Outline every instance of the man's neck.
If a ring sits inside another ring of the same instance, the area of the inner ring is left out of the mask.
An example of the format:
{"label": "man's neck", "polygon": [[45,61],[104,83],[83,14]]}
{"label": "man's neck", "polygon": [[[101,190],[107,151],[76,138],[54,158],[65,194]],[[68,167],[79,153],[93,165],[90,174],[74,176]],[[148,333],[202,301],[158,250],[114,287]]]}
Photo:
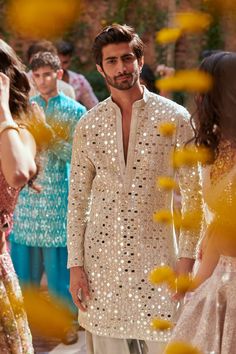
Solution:
{"label": "man's neck", "polygon": [[40,96],[48,103],[48,102],[51,98],[55,97],[59,94],[58,90],[56,90],[47,95],[45,94],[41,94],[40,92]]}
{"label": "man's neck", "polygon": [[139,84],[135,86],[128,90],[118,90],[113,88],[109,88],[111,89],[111,95],[112,99],[120,108],[122,112],[124,111],[131,110],[133,103],[143,98],[143,87]]}
{"label": "man's neck", "polygon": [[69,75],[68,70],[63,70],[63,75],[62,80],[68,83],[69,83]]}

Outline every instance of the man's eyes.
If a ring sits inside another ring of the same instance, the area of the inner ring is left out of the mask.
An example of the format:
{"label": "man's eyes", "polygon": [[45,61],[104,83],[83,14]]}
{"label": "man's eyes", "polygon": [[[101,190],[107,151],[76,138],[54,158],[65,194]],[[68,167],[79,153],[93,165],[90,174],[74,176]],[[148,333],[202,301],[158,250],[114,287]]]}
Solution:
{"label": "man's eyes", "polygon": [[108,65],[109,64],[113,64],[116,63],[116,60],[114,59],[111,59],[107,60]]}
{"label": "man's eyes", "polygon": [[128,62],[134,61],[132,60],[134,59],[133,56],[127,56],[123,58],[123,61]]}

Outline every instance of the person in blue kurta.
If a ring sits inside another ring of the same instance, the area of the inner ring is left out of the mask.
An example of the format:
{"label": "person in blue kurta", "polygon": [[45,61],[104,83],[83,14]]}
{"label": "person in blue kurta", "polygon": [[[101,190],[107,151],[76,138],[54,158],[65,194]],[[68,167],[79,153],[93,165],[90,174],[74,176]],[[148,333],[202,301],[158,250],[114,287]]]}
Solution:
{"label": "person in blue kurta", "polygon": [[40,163],[42,167],[37,178],[37,184],[42,187],[41,193],[37,193],[30,188],[24,188],[20,194],[19,200],[14,217],[14,228],[10,238],[11,242],[11,253],[14,265],[20,281],[24,285],[34,284],[39,285],[44,271],[46,273],[49,292],[67,301],[70,307],[74,307],[69,292],[69,272],[67,268],[66,227],[69,167],[70,163],[73,131],[78,121],[85,112],[86,108],[74,100],[57,91],[57,80],[61,77],[63,72],[60,68],[60,62],[57,56],[48,52],[35,54],[32,60],[31,65],[34,80],[40,95],[31,98],[32,105],[36,103],[45,115],[47,123],[53,128],[55,135],[50,151],[40,156]]}

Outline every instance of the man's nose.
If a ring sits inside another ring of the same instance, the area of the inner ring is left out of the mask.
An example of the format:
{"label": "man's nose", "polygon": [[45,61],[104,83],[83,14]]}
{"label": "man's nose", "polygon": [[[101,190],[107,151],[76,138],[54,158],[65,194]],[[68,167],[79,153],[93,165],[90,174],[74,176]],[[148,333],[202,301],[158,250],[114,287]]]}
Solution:
{"label": "man's nose", "polygon": [[38,81],[40,85],[44,84],[45,80],[44,77],[40,77]]}
{"label": "man's nose", "polygon": [[126,73],[126,69],[127,71],[125,63],[121,60],[119,60],[117,64],[117,68],[119,73],[124,74],[122,73]]}

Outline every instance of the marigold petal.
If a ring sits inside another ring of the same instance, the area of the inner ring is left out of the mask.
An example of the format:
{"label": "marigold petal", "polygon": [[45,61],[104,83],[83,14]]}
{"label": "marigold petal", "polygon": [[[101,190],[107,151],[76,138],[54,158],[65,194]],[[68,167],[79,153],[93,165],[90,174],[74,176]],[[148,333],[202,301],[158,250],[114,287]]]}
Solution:
{"label": "marigold petal", "polygon": [[161,90],[168,91],[179,91],[202,92],[207,92],[212,88],[213,82],[212,76],[202,71],[198,70],[181,70],[176,72],[174,76],[170,77],[163,78],[156,81],[156,87]]}
{"label": "marigold petal", "polygon": [[171,280],[175,278],[175,274],[172,268],[168,266],[161,266],[152,270],[149,275],[149,280],[152,284],[156,285],[171,281]]}
{"label": "marigold petal", "polygon": [[164,123],[160,123],[158,127],[158,131],[159,131],[161,135],[168,137],[168,136],[172,136],[176,130],[176,124],[175,124],[171,122],[162,122]]}
{"label": "marigold petal", "polygon": [[191,345],[185,342],[177,341],[175,342],[173,342],[169,343],[165,351],[165,354],[203,354],[198,348]]}
{"label": "marigold petal", "polygon": [[161,223],[171,224],[173,221],[173,219],[171,211],[163,209],[158,211],[153,214],[153,221]]}
{"label": "marigold petal", "polygon": [[212,21],[212,17],[209,14],[201,12],[194,11],[192,12],[187,12],[177,13],[176,16],[175,21],[177,25],[182,31],[189,32],[200,32],[206,30],[210,25]]}
{"label": "marigold petal", "polygon": [[7,22],[11,29],[11,30],[24,37],[31,38],[53,38],[61,34],[77,19],[81,11],[81,5],[79,0],[66,0],[68,1],[60,0],[12,0],[8,3],[6,14]]}
{"label": "marigold petal", "polygon": [[152,319],[151,323],[151,327],[153,330],[157,330],[164,331],[172,328],[173,326],[172,322],[161,318],[155,318],[153,319]]}
{"label": "marigold petal", "polygon": [[161,44],[163,44],[175,42],[179,39],[182,33],[182,31],[178,28],[163,28],[163,29],[156,33],[156,41]]}

